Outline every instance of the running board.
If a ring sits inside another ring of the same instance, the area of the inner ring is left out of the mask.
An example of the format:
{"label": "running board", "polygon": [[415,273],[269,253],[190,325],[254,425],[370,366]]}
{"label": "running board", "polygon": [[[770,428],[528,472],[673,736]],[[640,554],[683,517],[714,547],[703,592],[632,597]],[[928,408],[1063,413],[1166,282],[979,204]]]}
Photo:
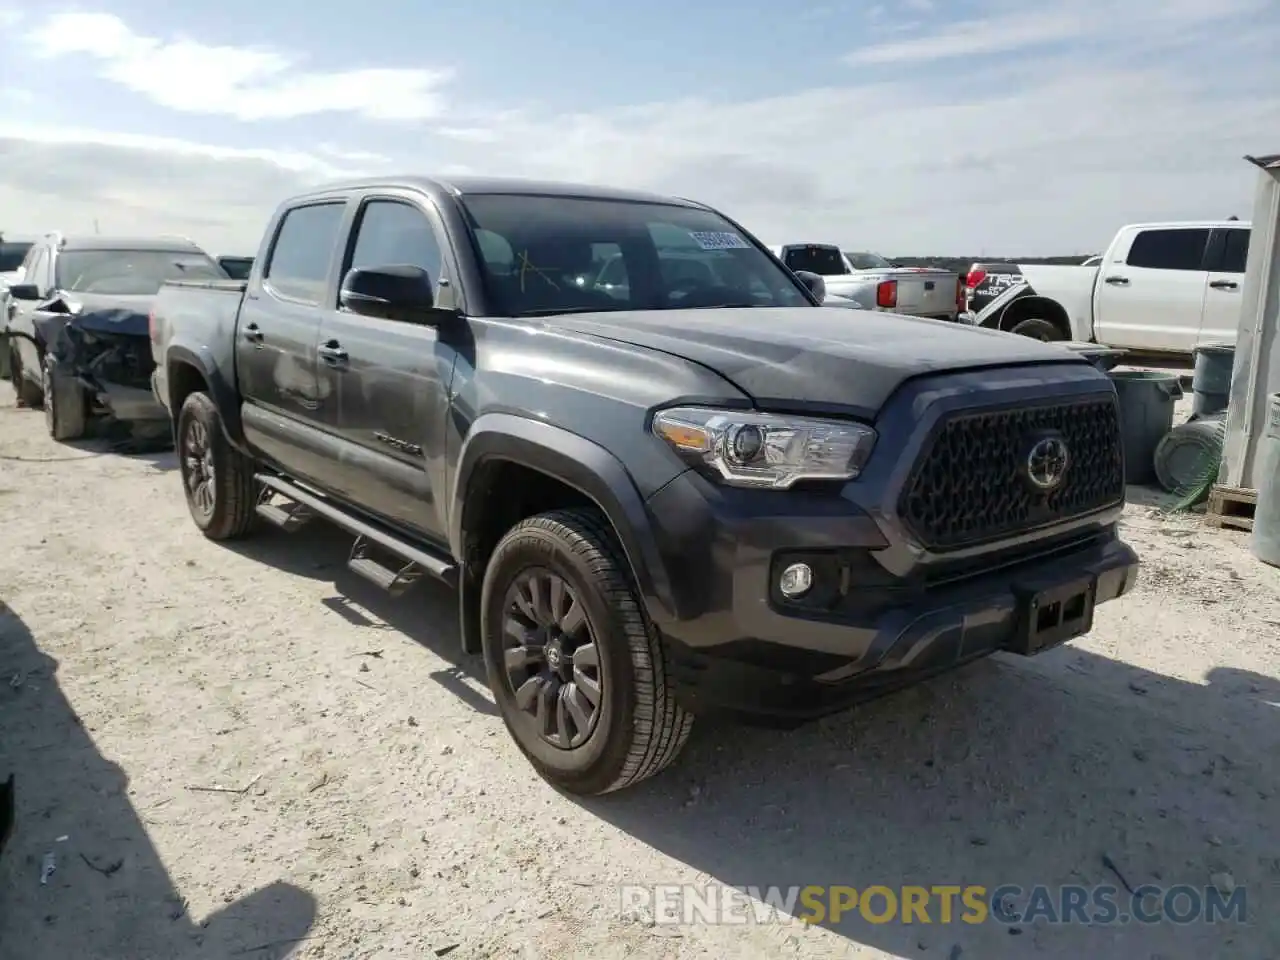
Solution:
{"label": "running board", "polygon": [[[344,511],[331,503],[291,482],[273,475],[259,474],[254,478],[264,488],[292,500],[309,512],[323,517],[357,537],[348,564],[352,571],[394,594],[402,592],[424,573],[455,586],[457,578],[457,565],[450,560],[428,552]],[[405,566],[399,571],[386,567],[369,556],[370,545],[379,547],[405,561]]]}
{"label": "running board", "polygon": [[314,516],[313,512],[304,504],[297,502],[289,504],[274,504],[269,501],[276,491],[263,486],[255,511],[257,515],[272,525],[286,532],[291,532],[299,528]]}
{"label": "running board", "polygon": [[385,565],[371,555],[370,542],[363,536],[357,536],[352,548],[348,563],[348,569],[373,583],[393,596],[400,596],[421,578],[424,570],[411,560],[397,570]]}

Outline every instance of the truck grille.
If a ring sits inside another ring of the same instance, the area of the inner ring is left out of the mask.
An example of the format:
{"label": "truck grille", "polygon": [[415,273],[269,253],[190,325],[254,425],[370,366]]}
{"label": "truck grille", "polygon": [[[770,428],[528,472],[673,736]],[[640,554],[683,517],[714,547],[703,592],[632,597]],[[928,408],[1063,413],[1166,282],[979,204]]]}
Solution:
{"label": "truck grille", "polygon": [[[899,500],[900,517],[926,548],[942,550],[974,545],[1075,518],[1123,501],[1124,471],[1118,411],[1112,397],[1035,407],[953,414],[941,420],[924,446]],[[1049,494],[1037,490],[1027,479],[1027,458],[1037,437],[1056,436],[1066,444],[1070,460],[1062,482]]]}

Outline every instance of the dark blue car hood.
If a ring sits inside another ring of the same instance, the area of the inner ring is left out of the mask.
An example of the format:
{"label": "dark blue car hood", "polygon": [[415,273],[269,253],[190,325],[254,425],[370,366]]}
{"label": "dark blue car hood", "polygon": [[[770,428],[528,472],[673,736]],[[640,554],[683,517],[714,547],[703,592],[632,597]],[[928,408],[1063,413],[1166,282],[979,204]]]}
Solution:
{"label": "dark blue car hood", "polygon": [[35,326],[49,344],[56,342],[56,336],[46,336],[45,332],[55,333],[69,323],[88,333],[147,337],[149,333],[149,316],[154,296],[125,296],[66,293],[40,304],[33,318]]}

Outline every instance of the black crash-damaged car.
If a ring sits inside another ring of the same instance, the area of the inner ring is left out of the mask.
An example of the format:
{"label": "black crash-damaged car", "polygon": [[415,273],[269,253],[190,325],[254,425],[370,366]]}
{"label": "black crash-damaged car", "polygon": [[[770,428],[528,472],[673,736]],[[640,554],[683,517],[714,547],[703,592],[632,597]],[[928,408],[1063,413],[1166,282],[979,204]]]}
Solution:
{"label": "black crash-damaged car", "polygon": [[193,242],[182,238],[115,239],[100,237],[69,238],[54,234],[34,245],[24,265],[23,282],[9,287],[5,333],[9,375],[21,406],[43,407],[50,435],[56,440],[70,440],[93,433],[147,446],[169,442],[170,428],[167,411],[155,400],[150,388],[153,364],[149,336],[149,317],[153,300],[162,283],[171,279],[227,279],[225,271]]}

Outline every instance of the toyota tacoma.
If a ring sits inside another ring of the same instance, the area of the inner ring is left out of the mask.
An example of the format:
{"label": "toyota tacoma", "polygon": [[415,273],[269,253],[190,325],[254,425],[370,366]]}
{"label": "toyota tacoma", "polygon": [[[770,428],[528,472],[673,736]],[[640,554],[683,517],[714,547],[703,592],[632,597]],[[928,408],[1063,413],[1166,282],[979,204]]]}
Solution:
{"label": "toyota tacoma", "polygon": [[288,530],[320,518],[351,533],[350,569],[395,594],[425,576],[457,587],[462,650],[482,656],[496,704],[514,740],[543,777],[572,793],[597,794],[632,785],[664,768],[682,749],[696,714],[714,711],[794,725],[1001,650],[1031,656],[1090,630],[1096,604],[1122,596],[1136,581],[1138,557],[1117,535],[1125,491],[1115,388],[1090,362],[1057,345],[943,322],[821,306],[821,277],[789,271],[738,223],[699,203],[604,188],[496,179],[403,177],[342,183],[287,200],[275,211],[246,281],[169,281],[158,293],[151,319],[155,395],[172,412],[183,487],[192,520],[213,541],[242,537],[262,523]]}

